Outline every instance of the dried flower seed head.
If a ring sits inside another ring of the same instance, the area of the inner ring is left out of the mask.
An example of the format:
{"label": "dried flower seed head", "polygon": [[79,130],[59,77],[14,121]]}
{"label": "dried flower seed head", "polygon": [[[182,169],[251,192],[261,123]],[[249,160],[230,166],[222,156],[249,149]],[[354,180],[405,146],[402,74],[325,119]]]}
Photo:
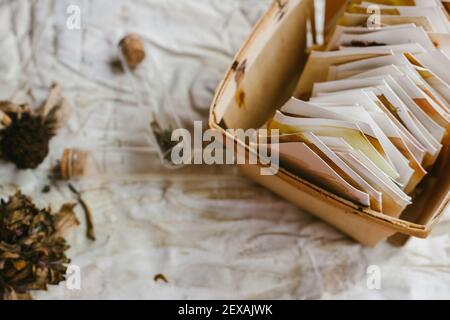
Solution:
{"label": "dried flower seed head", "polygon": [[54,83],[52,86],[46,101],[37,111],[32,111],[28,106],[24,105],[19,106],[9,102],[0,103],[0,110],[9,118],[9,124],[0,129],[0,154],[4,159],[13,163],[20,169],[33,169],[39,166],[47,156],[49,151],[49,143],[51,139],[56,133],[62,122],[66,117],[67,111],[67,107],[65,99],[61,97],[61,90],[58,84]]}
{"label": "dried flower seed head", "polygon": [[54,133],[43,121],[42,117],[27,112],[20,114],[12,113],[8,114],[12,121],[10,125],[0,133],[1,137],[1,153],[4,159],[13,163],[20,169],[33,169],[41,164],[48,154],[49,150],[49,140],[53,137]]}
{"label": "dried flower seed head", "polygon": [[119,42],[119,46],[122,52],[127,64],[130,69],[134,69],[144,60],[146,55],[143,41],[138,35],[134,34],[128,34]]}
{"label": "dried flower seed head", "polygon": [[30,199],[19,192],[6,202],[2,200],[0,204],[0,299],[16,299],[28,294],[30,290],[46,290],[48,285],[55,285],[65,280],[66,267],[70,261],[64,253],[69,247],[62,235],[78,223],[73,211],[74,205],[65,204],[57,214],[52,214],[49,209],[38,209]]}

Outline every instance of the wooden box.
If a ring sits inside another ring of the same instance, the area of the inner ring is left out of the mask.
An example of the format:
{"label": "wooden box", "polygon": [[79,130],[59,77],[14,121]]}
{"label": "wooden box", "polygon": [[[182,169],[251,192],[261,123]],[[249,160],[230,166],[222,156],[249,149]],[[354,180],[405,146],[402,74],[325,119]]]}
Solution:
{"label": "wooden box", "polygon": [[[286,100],[290,98],[307,59],[307,43],[309,26],[313,25],[314,7],[313,0],[278,0],[273,3],[259,22],[236,56],[234,61],[218,88],[211,107],[209,126],[224,135],[233,147],[237,144],[248,152],[253,152],[246,144],[226,132],[227,128],[237,129],[260,128]],[[260,165],[241,165],[240,168],[244,174],[306,211],[322,219],[366,246],[374,246],[381,241],[395,235],[392,239],[398,244],[404,243],[409,236],[426,238],[443,213],[450,208],[450,153],[448,148],[443,150],[441,155],[433,170],[419,187],[418,195],[414,197],[414,203],[397,219],[369,209],[361,207],[329,192],[283,169],[275,176],[260,176]]]}

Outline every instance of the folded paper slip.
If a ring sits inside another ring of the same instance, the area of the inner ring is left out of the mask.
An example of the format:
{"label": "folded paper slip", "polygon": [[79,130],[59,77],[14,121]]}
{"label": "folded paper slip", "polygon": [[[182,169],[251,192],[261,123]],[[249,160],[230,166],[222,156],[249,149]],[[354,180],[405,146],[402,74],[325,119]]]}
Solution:
{"label": "folded paper slip", "polygon": [[[395,56],[384,57],[380,59],[369,59],[365,69],[360,68],[365,66],[356,63],[352,63],[331,67],[328,74],[328,80],[373,78],[383,76],[391,85],[401,97],[415,115],[419,118],[421,122],[434,137],[441,143],[444,136],[450,136],[449,119],[450,119],[445,102],[434,91],[420,76],[403,55],[393,55]],[[392,76],[399,85],[395,84],[388,76]],[[371,67],[368,70],[367,66]]]}
{"label": "folded paper slip", "polygon": [[435,102],[436,105],[432,107],[440,114],[445,117],[448,117],[448,113],[450,106],[447,101],[443,98],[439,92],[427,82],[428,78],[433,77],[436,79],[440,79],[439,77],[435,76],[431,70],[426,69],[421,66],[419,61],[413,55],[405,53],[406,54],[398,54],[370,59],[365,59],[363,63],[360,63],[363,61],[357,61],[341,64],[337,66],[331,66],[329,69],[327,79],[331,80],[348,78],[367,71],[386,66],[394,65],[398,68],[416,84],[422,92]]}
{"label": "folded paper slip", "polygon": [[323,52],[313,51],[310,56],[293,95],[304,100],[310,96],[313,88],[314,83],[326,81],[327,77],[327,73],[330,67],[354,61],[364,60],[368,58],[388,55],[392,55],[392,51],[388,51],[384,50],[374,50],[370,52],[361,53],[361,52],[356,53],[345,51],[341,51]]}
{"label": "folded paper slip", "polygon": [[329,82],[318,83],[314,85],[314,90],[313,95],[316,95],[326,93],[330,93],[358,88],[364,88],[376,94],[378,97],[394,116],[398,118],[427,151],[429,155],[429,159],[427,163],[433,164],[443,146],[437,141],[432,136],[408,108],[389,85],[386,81],[375,79],[351,79],[349,80],[341,80]]}
{"label": "folded paper slip", "polygon": [[[358,184],[354,185],[361,190],[367,192],[371,197],[371,208],[379,208],[377,196],[381,191],[385,191],[382,197],[384,212],[389,215],[398,216],[405,208],[409,204],[411,199],[384,173],[371,161],[367,161],[368,157],[362,158],[359,153],[364,154],[351,146],[345,138],[335,138],[340,134],[337,132],[329,131],[329,136],[324,136],[323,132],[317,130],[318,136],[309,132],[297,132],[298,139],[312,144],[314,148],[318,149],[321,156],[332,162],[330,166],[338,168],[337,172],[344,172],[344,178],[350,178]],[[324,108],[293,99],[292,99],[280,109],[286,113],[310,117],[346,118],[332,111],[324,110]],[[332,154],[336,145],[327,145],[331,141],[342,143],[339,151],[350,153],[357,158],[365,163],[357,166],[352,162],[347,162],[348,158],[341,159],[342,154]],[[361,127],[366,127],[365,131],[373,134],[368,123],[360,122]],[[287,122],[279,113],[274,117],[274,121]],[[269,127],[277,126],[272,122]],[[342,150],[342,145],[346,146],[345,150]],[[390,189],[386,189],[386,185],[390,185]],[[370,167],[371,169],[364,167],[364,164]],[[334,109],[338,109],[345,108],[343,106]],[[375,173],[371,172],[376,168]],[[396,190],[396,191],[389,193],[389,191]],[[397,194],[393,198],[392,194]]]}
{"label": "folded paper slip", "polygon": [[[450,32],[449,24],[448,24],[446,16],[441,7],[435,4],[433,4],[431,0],[428,6],[401,6],[389,5],[377,4],[377,13],[382,15],[405,16],[412,17],[417,16],[421,16],[428,17],[430,21],[433,31],[437,32],[446,33]],[[361,14],[365,14],[368,12],[368,8],[374,4],[367,2],[360,5],[352,4],[347,8],[346,12],[351,13]]]}
{"label": "folded paper slip", "polygon": [[[437,116],[443,110],[415,84],[406,74],[402,73],[400,69],[392,65],[390,66],[379,68],[353,76],[351,79],[361,79],[366,78],[381,79],[387,82],[394,90],[411,111],[437,141],[441,143],[447,134],[449,123],[445,118],[445,116]],[[426,106],[422,105],[426,102]]]}
{"label": "folded paper slip", "polygon": [[[342,36],[346,34],[351,35],[366,34],[380,31],[380,29],[369,29],[364,26],[337,26],[333,33],[331,38],[327,40],[327,43],[325,47],[325,51],[337,50],[342,43]],[[388,30],[401,29],[407,27],[416,27],[416,24],[404,24],[400,25],[396,25],[388,26],[383,27],[383,30]],[[387,45],[381,42],[377,43],[382,47]],[[377,45],[376,43],[371,43],[370,46],[373,47]]]}
{"label": "folded paper slip", "polygon": [[383,148],[377,139],[364,133],[358,125],[350,121],[346,121],[323,119],[310,119],[289,117],[277,112],[274,118],[268,125],[268,129],[278,129],[283,134],[289,134],[301,132],[310,132],[320,136],[336,136],[345,139],[350,145],[366,154],[383,172],[394,180],[398,178],[399,174],[388,161]]}
{"label": "folded paper slip", "polygon": [[[302,176],[306,179],[349,200],[367,207],[370,207],[370,198],[368,194],[358,189],[349,183],[343,178],[323,159],[303,142],[289,142],[270,145],[271,148],[280,153],[280,159],[285,166],[294,172]],[[382,210],[381,205],[377,205],[379,209]]]}
{"label": "folded paper slip", "polygon": [[348,121],[354,121],[361,128],[364,133],[377,139],[380,146],[383,150],[383,154],[385,154],[388,161],[399,174],[397,181],[400,185],[408,185],[415,171],[409,165],[408,161],[389,139],[371,116],[363,107],[356,105],[352,106],[326,107],[305,102],[292,98],[280,109],[285,114],[303,117],[314,118],[321,118]]}
{"label": "folded paper slip", "polygon": [[[425,16],[406,16],[384,15],[379,16],[381,26],[382,25],[402,25],[412,23],[419,27],[423,28],[427,32],[433,32],[434,30],[431,22],[429,18]],[[344,26],[357,26],[366,25],[369,17],[372,15],[368,14],[355,14],[345,12],[337,24]]]}
{"label": "folded paper slip", "polygon": [[336,48],[342,45],[347,46],[353,43],[357,45],[367,43],[371,45],[394,45],[404,43],[417,43],[427,50],[435,50],[435,46],[432,41],[423,28],[417,27],[413,25],[408,25],[406,26],[398,26],[380,29],[381,30],[373,30],[369,29],[369,32],[356,34],[354,33],[348,33],[342,32],[332,39],[331,48],[332,49]]}
{"label": "folded paper slip", "polygon": [[371,117],[378,125],[390,140],[410,163],[410,167],[414,169],[415,173],[411,180],[411,186],[405,186],[405,192],[410,193],[422,179],[426,173],[421,164],[424,161],[425,151],[416,140],[409,132],[382,104],[375,94],[359,89],[333,94],[329,94],[322,96],[312,98],[311,102],[321,105],[333,106],[334,109],[338,109],[335,102],[350,103],[356,103],[370,113]]}

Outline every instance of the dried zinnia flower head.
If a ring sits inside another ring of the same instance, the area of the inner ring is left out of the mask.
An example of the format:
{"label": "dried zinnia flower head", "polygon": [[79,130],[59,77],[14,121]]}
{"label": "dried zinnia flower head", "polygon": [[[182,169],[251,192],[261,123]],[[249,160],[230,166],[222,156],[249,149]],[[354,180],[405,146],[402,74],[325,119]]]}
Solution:
{"label": "dried zinnia flower head", "polygon": [[70,204],[63,205],[58,214],[52,214],[49,209],[38,209],[30,199],[19,192],[6,202],[2,200],[0,204],[0,299],[8,299],[29,298],[29,290],[46,290],[48,285],[56,285],[65,280],[65,275],[69,260],[64,253],[69,247],[63,236],[67,231],[79,223],[73,211],[74,205]]}
{"label": "dried zinnia flower head", "polygon": [[67,107],[65,99],[61,95],[61,90],[59,85],[55,83],[51,88],[47,99],[42,106],[33,112],[27,105],[17,105],[10,102],[0,102],[0,110],[4,116],[4,122],[8,124],[0,128],[0,154],[4,159],[13,163],[20,169],[33,169],[39,166],[47,156],[49,151],[49,143],[51,139],[55,134],[66,114]]}

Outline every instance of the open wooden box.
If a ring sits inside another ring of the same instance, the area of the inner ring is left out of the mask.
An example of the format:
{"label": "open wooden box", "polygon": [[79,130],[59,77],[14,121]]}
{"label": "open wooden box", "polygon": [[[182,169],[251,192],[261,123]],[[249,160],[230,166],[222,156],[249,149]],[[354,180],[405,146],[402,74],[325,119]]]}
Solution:
{"label": "open wooden box", "polygon": [[[270,7],[236,56],[232,65],[226,74],[217,91],[211,107],[209,126],[227,137],[227,146],[239,145],[249,152],[253,152],[246,144],[226,132],[227,128],[237,129],[260,128],[286,100],[290,98],[307,59],[307,39],[308,25],[314,24],[314,0],[276,0]],[[405,243],[409,236],[426,238],[443,213],[450,208],[450,153],[447,147],[442,153],[433,170],[419,187],[413,204],[409,206],[399,219],[359,206],[322,189],[283,169],[275,176],[260,176],[260,165],[240,165],[242,172],[282,197],[329,223],[366,246],[374,246],[381,241],[390,237],[397,244]]]}

